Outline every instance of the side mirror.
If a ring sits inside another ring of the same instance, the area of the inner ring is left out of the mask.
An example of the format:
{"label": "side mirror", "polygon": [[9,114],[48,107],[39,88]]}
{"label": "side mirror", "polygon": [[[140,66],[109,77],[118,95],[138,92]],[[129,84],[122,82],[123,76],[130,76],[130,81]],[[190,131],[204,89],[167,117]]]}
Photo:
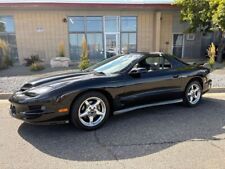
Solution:
{"label": "side mirror", "polygon": [[140,74],[148,72],[147,71],[147,69],[145,68],[133,68],[129,73],[129,75],[136,76],[140,76]]}

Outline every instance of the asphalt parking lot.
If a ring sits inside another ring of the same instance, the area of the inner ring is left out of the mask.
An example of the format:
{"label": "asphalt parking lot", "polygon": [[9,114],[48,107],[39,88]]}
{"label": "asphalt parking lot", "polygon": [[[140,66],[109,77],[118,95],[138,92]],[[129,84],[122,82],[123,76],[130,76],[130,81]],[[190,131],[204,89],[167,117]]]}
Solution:
{"label": "asphalt parking lot", "polygon": [[210,94],[204,96],[202,103],[198,107],[192,108],[187,108],[180,105],[170,105],[150,108],[115,116],[109,120],[105,126],[97,131],[87,132],[76,129],[68,125],[62,125],[40,126],[26,124],[21,121],[11,118],[8,112],[9,103],[5,100],[0,100],[0,169],[66,169],[77,168],[75,169],[92,168],[133,169],[165,169],[225,169],[225,93]]}

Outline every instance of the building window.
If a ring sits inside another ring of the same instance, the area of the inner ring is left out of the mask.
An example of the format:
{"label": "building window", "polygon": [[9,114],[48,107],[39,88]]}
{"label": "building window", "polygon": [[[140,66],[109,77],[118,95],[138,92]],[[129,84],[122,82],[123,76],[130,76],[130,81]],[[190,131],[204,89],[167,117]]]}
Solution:
{"label": "building window", "polygon": [[103,60],[104,58],[103,41],[103,37],[102,33],[87,33],[87,40],[89,55],[90,60],[92,60],[94,62]]}
{"label": "building window", "polygon": [[70,56],[71,60],[77,61],[80,60],[80,56],[82,49],[82,38],[86,35],[83,33],[72,33],[69,35],[70,51]]}
{"label": "building window", "polygon": [[103,18],[101,17],[86,17],[87,31],[88,32],[102,32],[103,30]]}
{"label": "building window", "polygon": [[121,52],[124,53],[129,53],[136,52],[136,33],[122,33],[121,36]]}
{"label": "building window", "polygon": [[127,53],[136,52],[137,48],[136,41],[137,22],[137,18],[135,17],[121,17],[121,53]]}
{"label": "building window", "polygon": [[89,57],[91,62],[94,62],[105,59],[104,58],[103,37],[103,17],[94,17],[90,16],[92,17],[70,17],[68,18],[69,22],[69,34],[70,52],[70,56],[71,60],[75,61],[79,61],[82,50],[81,46],[83,37],[85,37],[87,42],[88,47]]}
{"label": "building window", "polygon": [[0,39],[4,40],[9,46],[10,56],[13,61],[17,61],[18,59],[17,47],[16,43],[16,39],[15,28],[14,21],[13,17],[9,16],[0,16]]}
{"label": "building window", "polygon": [[136,17],[121,17],[121,32],[136,32]]}
{"label": "building window", "polygon": [[105,16],[105,32],[112,32],[110,33],[114,32],[117,33],[115,32],[119,32],[119,28],[118,24],[119,26],[119,21],[117,16]]}
{"label": "building window", "polygon": [[182,34],[173,34],[173,48],[172,46],[173,50],[173,55],[178,56],[176,57],[182,58],[183,52],[183,48],[184,42],[183,44],[184,40],[184,35]]}
{"label": "building window", "polygon": [[73,17],[68,17],[68,23],[70,50],[70,56],[73,61],[79,62],[82,49],[81,48],[82,38],[85,37],[87,41],[89,56],[91,62],[96,62],[104,59],[105,58],[110,57],[116,55],[120,53],[126,53],[135,52],[137,47],[136,43],[137,27],[137,17],[125,16],[120,17],[118,16],[104,16],[106,17],[98,16],[77,16]]}
{"label": "building window", "polygon": [[84,17],[69,17],[69,32],[84,32],[85,30],[85,26]]}
{"label": "building window", "polygon": [[96,62],[104,59],[104,55],[103,40],[103,17],[96,17],[90,16],[92,17],[86,17],[86,37],[88,46],[89,56],[91,62]]}

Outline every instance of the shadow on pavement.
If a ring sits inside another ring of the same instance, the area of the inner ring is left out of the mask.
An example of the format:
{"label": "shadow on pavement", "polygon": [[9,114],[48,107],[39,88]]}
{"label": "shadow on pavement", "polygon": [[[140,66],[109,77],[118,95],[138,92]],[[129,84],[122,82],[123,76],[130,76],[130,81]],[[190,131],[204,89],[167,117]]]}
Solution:
{"label": "shadow on pavement", "polygon": [[225,101],[223,100],[205,98],[198,107],[192,108],[188,108],[178,105],[172,105],[150,108],[112,117],[101,129],[91,132],[87,132],[76,129],[68,125],[36,126],[23,123],[18,130],[20,136],[35,147],[42,152],[52,156],[68,160],[87,161],[94,161],[111,160],[126,159],[143,156],[158,152],[184,141],[194,139],[215,139],[214,136],[225,133],[223,128],[225,125]]}

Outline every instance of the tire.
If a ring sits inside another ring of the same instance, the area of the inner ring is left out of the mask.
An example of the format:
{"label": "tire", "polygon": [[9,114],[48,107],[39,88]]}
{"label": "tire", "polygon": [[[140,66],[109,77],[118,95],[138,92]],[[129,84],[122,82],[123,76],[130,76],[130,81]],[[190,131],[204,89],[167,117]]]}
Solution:
{"label": "tire", "polygon": [[73,125],[78,128],[88,130],[94,130],[100,127],[106,122],[109,117],[110,113],[110,106],[108,101],[106,97],[102,94],[98,92],[89,92],[82,95],[76,100],[72,106],[70,116],[70,120]]}
{"label": "tire", "polygon": [[196,106],[201,102],[202,96],[202,87],[200,83],[198,82],[200,81],[193,81],[191,82],[187,85],[187,86],[185,90],[183,101],[185,105],[185,106],[192,107]]}

